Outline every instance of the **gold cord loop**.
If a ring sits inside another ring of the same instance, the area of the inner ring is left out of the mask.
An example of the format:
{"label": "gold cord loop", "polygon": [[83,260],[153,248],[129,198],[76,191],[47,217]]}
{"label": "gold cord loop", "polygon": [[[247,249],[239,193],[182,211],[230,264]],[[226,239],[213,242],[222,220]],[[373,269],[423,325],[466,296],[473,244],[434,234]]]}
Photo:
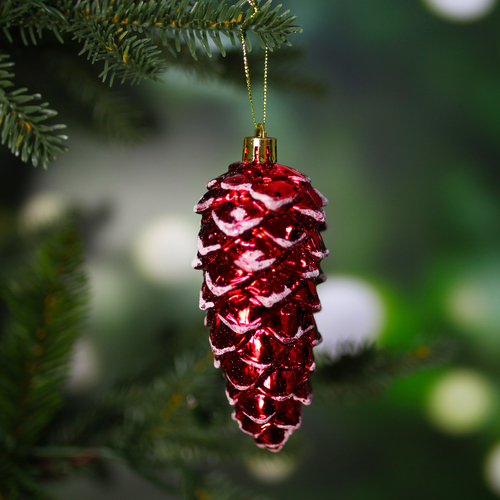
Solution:
{"label": "gold cord loop", "polygon": [[267,132],[264,123],[258,123],[255,130],[255,137],[260,138],[267,138]]}

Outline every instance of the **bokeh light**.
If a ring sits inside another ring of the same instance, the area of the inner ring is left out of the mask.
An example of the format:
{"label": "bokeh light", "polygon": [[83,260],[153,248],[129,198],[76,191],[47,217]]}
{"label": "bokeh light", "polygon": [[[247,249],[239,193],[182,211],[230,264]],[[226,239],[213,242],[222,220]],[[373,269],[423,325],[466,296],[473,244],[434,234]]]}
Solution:
{"label": "bokeh light", "polygon": [[56,192],[40,192],[28,199],[22,208],[19,216],[20,228],[26,231],[36,231],[55,223],[63,217],[68,212],[68,206],[67,202],[63,196]]}
{"label": "bokeh light", "polygon": [[467,328],[476,328],[483,323],[483,319],[488,311],[488,307],[489,298],[486,290],[480,284],[474,283],[464,283],[453,291],[450,297],[449,306],[449,311],[451,316],[456,323]]}
{"label": "bokeh light", "polygon": [[441,376],[433,386],[429,395],[427,407],[428,416],[433,425],[445,433],[458,435],[471,433],[483,426],[491,415],[494,405],[494,391],[489,380],[481,374],[475,371],[467,369],[454,369]]}
{"label": "bokeh light", "polygon": [[430,10],[444,18],[457,21],[473,21],[484,17],[492,11],[496,4],[496,0],[424,0],[424,2],[430,9]]}
{"label": "bokeh light", "polygon": [[486,482],[490,488],[493,492],[500,496],[500,443],[497,443],[490,451],[487,455],[485,460],[484,469],[484,474]]}
{"label": "bokeh light", "polygon": [[256,479],[264,483],[279,483],[290,477],[297,467],[297,461],[288,456],[284,455],[263,456],[259,454],[259,455],[249,458],[244,462],[250,474]]}
{"label": "bokeh light", "polygon": [[327,282],[318,287],[318,292],[322,305],[322,310],[315,317],[320,332],[324,340],[316,349],[332,353],[336,351],[340,343],[348,343],[356,345],[375,340],[381,332],[384,326],[386,313],[384,304],[379,294],[373,286],[366,282],[357,278],[349,277],[329,277]]}
{"label": "bokeh light", "polygon": [[500,330],[500,262],[496,259],[484,259],[480,265],[475,268],[471,265],[466,274],[456,280],[449,292],[446,304],[447,312],[451,321],[462,331],[485,344],[487,348],[498,347],[500,343],[500,338],[497,334]]}
{"label": "bokeh light", "polygon": [[194,275],[191,264],[196,252],[196,236],[198,230],[195,225],[179,217],[167,215],[153,220],[144,226],[137,236],[133,248],[133,259],[138,270],[144,278],[153,283],[166,286],[182,282]]}

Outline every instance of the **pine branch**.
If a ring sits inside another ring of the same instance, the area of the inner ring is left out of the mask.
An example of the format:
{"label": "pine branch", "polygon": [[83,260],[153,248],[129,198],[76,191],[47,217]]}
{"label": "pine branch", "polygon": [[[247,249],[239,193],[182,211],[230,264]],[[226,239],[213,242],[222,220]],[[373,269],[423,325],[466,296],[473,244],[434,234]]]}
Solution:
{"label": "pine branch", "polygon": [[[77,2],[70,0],[4,0],[0,5],[0,27],[8,40],[14,44],[13,29],[18,30],[22,42],[26,45],[38,43],[45,31],[50,31],[62,44],[67,33],[84,45],[79,54],[85,54],[92,63],[101,62],[103,66],[100,76],[111,85],[115,79],[137,83],[146,78],[157,80],[167,67],[167,62],[158,45],[162,45],[174,55],[187,46],[193,58],[197,59],[200,50],[212,56],[210,39],[224,56],[226,52],[220,36],[228,37],[234,47],[239,44],[239,38],[244,35],[249,52],[252,48],[248,34],[253,34],[261,46],[272,49],[288,43],[288,35],[302,31],[295,23],[295,16],[289,16],[287,12],[279,13],[281,6],[272,9],[270,0],[256,11],[244,0],[231,5],[225,1],[153,0],[138,2],[134,0],[81,0]],[[5,54],[0,54],[0,101],[1,141],[25,162],[30,159],[35,166],[41,163],[44,167],[66,148],[62,146],[63,136],[56,133],[63,125],[47,125],[40,123],[56,114],[44,103],[36,106],[32,103],[39,95],[27,95],[24,87],[7,93],[4,89],[12,85],[13,74],[7,69],[11,66]]]}
{"label": "pine branch", "polygon": [[31,42],[36,44],[43,31],[49,29],[62,42],[61,32],[72,32],[76,40],[85,42],[81,53],[86,53],[91,62],[104,61],[104,68],[101,75],[105,81],[110,72],[110,84],[116,76],[123,81],[129,78],[134,84],[147,77],[156,80],[166,67],[156,46],[157,39],[173,53],[180,51],[183,44],[187,45],[193,58],[197,59],[197,48],[198,44],[211,57],[210,38],[223,55],[226,53],[220,35],[229,38],[234,47],[239,42],[239,38],[243,32],[249,51],[252,47],[247,34],[252,33],[262,47],[274,48],[289,43],[287,37],[291,34],[301,32],[300,28],[294,24],[295,16],[288,16],[288,11],[280,15],[280,6],[270,10],[270,0],[256,13],[246,0],[240,0],[232,6],[221,0],[215,8],[212,1],[198,1],[193,4],[190,0],[176,0],[137,2],[133,0],[88,0],[73,4],[67,0],[56,2],[57,9],[40,0],[28,0],[29,7],[18,6],[19,2],[9,1],[11,13],[4,6],[4,16],[0,16],[0,23],[7,37],[12,40],[10,29],[15,26],[19,27],[22,41],[28,45],[27,30]]}
{"label": "pine branch", "polygon": [[327,404],[340,400],[348,401],[380,393],[391,382],[397,377],[409,375],[417,371],[434,367],[449,359],[454,348],[449,343],[435,342],[430,344],[424,344],[411,351],[402,353],[392,353],[384,349],[369,345],[355,348],[350,345],[345,345],[341,351],[340,356],[320,355],[316,356],[317,368],[312,380],[315,390],[315,398]]}
{"label": "pine branch", "polygon": [[68,20],[64,13],[73,7],[70,1],[58,2],[57,8],[45,0],[3,0],[0,12],[0,24],[7,39],[12,43],[13,39],[10,30],[14,26],[18,28],[22,40],[25,45],[28,45],[30,40],[35,46],[38,40],[42,38],[43,30],[50,30],[62,44],[64,42],[60,32],[68,28]]}
{"label": "pine branch", "polygon": [[[210,414],[222,392],[218,386],[222,380],[219,373],[212,367],[212,357],[204,353],[192,353],[179,357],[169,373],[144,386],[134,385],[107,397],[85,417],[79,414],[74,425],[74,431],[61,429],[60,423],[50,442],[30,450],[31,458],[54,464],[65,460],[71,464],[79,462],[81,457],[87,463],[110,461],[124,463],[134,472],[162,490],[172,494],[181,494],[182,498],[194,499],[203,491],[211,498],[234,500],[250,500],[254,497],[233,487],[225,480],[215,480],[212,476],[199,473],[197,468],[200,462],[215,461],[225,458],[236,458],[242,451],[241,440],[231,438],[236,430],[226,411],[223,416]],[[184,478],[181,482],[164,480],[165,473],[174,478],[178,473]]]}
{"label": "pine branch", "polygon": [[204,355],[189,354],[179,358],[170,372],[145,385],[135,384],[107,396],[85,414],[80,413],[67,422],[57,421],[47,429],[45,444],[50,447],[80,447],[100,445],[113,450],[128,462],[133,463],[134,457],[140,456],[142,463],[157,469],[174,464],[210,459],[215,460],[236,456],[245,444],[244,440],[232,439],[237,430],[230,418],[223,391],[223,381],[219,373],[211,366],[213,362]]}
{"label": "pine branch", "polygon": [[98,61],[104,61],[104,68],[100,75],[104,82],[110,72],[110,85],[112,85],[115,77],[121,78],[121,83],[128,79],[134,84],[146,78],[158,81],[158,75],[166,71],[166,63],[158,56],[162,53],[156,46],[151,38],[139,38],[135,35],[129,36],[127,31],[122,27],[112,24],[102,23],[98,20],[83,18],[79,28],[75,29],[75,37],[78,41],[85,40],[84,46],[80,54],[87,53],[87,57],[94,63]]}
{"label": "pine branch", "polygon": [[88,116],[93,130],[101,136],[111,140],[115,140],[129,144],[139,143],[145,135],[145,113],[138,103],[125,93],[118,90],[111,89],[100,81],[96,72],[79,58],[71,57],[67,54],[58,51],[51,65],[53,68],[52,77],[59,81],[67,97],[78,107],[79,117],[83,122],[82,115]]}
{"label": "pine branch", "polygon": [[9,71],[13,65],[8,55],[0,53],[0,109],[1,143],[6,144],[16,156],[20,155],[24,163],[30,159],[35,167],[40,163],[45,169],[50,161],[54,160],[58,153],[67,150],[61,143],[67,137],[55,134],[65,125],[47,125],[42,123],[57,114],[55,111],[48,109],[48,103],[43,103],[39,105],[32,105],[33,101],[40,99],[40,94],[30,95],[26,94],[27,88],[20,88],[6,93],[7,88],[13,86],[12,80],[15,75]]}
{"label": "pine branch", "polygon": [[32,444],[36,442],[41,432],[61,405],[62,397],[60,392],[62,383],[67,375],[71,351],[85,313],[86,297],[86,280],[81,268],[82,263],[81,248],[77,233],[72,225],[68,224],[52,235],[40,250],[30,272],[21,279],[12,282],[4,296],[12,314],[12,321],[0,344],[0,432],[19,446]]}
{"label": "pine branch", "polygon": [[219,375],[212,366],[211,359],[190,354],[177,359],[173,370],[165,376],[157,379],[146,387],[133,387],[117,396],[111,406],[123,409],[123,421],[110,436],[110,440],[106,445],[122,453],[130,460],[135,456],[140,456],[152,466],[159,467],[187,460],[189,461],[233,455],[236,449],[235,443],[221,437],[230,433],[228,414],[214,415],[211,409],[217,398],[215,388],[221,389]]}
{"label": "pine branch", "polygon": [[[241,32],[245,33],[248,47],[252,49],[246,33],[253,33],[261,46],[272,48],[287,42],[287,35],[300,30],[293,25],[294,17],[286,17],[287,13],[279,15],[279,7],[269,12],[270,1],[255,16],[245,0],[241,0],[235,5],[229,7],[225,2],[221,2],[216,9],[212,9],[212,2],[197,1],[193,6],[188,0],[177,1],[136,3],[131,0],[119,0],[115,2],[84,2],[88,9],[80,8],[71,28],[77,41],[86,40],[82,53],[88,52],[88,57],[94,62],[102,60],[105,64],[102,74],[103,80],[111,72],[110,84],[116,76],[124,80],[131,79],[133,83],[145,78],[157,79],[157,75],[167,68],[154,42],[157,36],[163,45],[174,54],[172,44],[179,53],[183,44],[187,45],[193,58],[197,59],[197,41],[210,57],[212,53],[208,39],[210,37],[224,56],[225,50],[219,35],[228,36],[234,46]],[[142,38],[129,34],[133,32],[141,34]]]}
{"label": "pine branch", "polygon": [[280,6],[270,11],[271,1],[269,1],[255,14],[253,9],[246,0],[240,0],[233,6],[224,1],[219,2],[215,9],[212,1],[205,2],[201,0],[193,3],[189,0],[177,0],[136,2],[132,0],[119,0],[113,1],[90,0],[79,3],[72,24],[85,23],[90,19],[98,22],[105,26],[115,26],[117,31],[121,28],[127,32],[133,31],[143,33],[150,38],[157,34],[165,46],[169,47],[173,40],[176,50],[180,51],[181,39],[187,44],[195,58],[196,42],[198,40],[207,53],[212,54],[207,38],[210,37],[221,52],[225,53],[220,37],[221,34],[229,38],[233,44],[236,44],[241,32],[254,34],[262,47],[279,47],[282,43],[289,44],[286,36],[302,31],[299,27],[293,24],[296,18],[285,13],[279,14]]}

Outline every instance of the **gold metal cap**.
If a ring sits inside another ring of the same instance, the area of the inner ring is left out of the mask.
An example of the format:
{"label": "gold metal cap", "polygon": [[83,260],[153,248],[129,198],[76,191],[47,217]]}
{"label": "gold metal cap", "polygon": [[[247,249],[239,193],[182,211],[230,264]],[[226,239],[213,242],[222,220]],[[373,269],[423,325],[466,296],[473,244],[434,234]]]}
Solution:
{"label": "gold metal cap", "polygon": [[276,163],[277,159],[277,140],[271,137],[267,137],[267,133],[264,124],[258,124],[255,133],[254,137],[244,137],[243,153],[242,157],[243,161],[251,162],[256,161],[263,163],[269,162],[272,163]]}

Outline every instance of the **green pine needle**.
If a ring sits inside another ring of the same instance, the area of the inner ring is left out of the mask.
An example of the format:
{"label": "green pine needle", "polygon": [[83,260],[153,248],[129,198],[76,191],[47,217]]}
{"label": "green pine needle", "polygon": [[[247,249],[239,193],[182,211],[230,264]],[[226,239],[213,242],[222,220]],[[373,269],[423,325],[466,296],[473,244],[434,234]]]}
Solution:
{"label": "green pine needle", "polygon": [[134,84],[146,78],[157,80],[159,75],[167,69],[165,63],[159,56],[161,52],[150,38],[140,38],[136,35],[130,35],[128,31],[115,24],[107,25],[91,18],[83,18],[79,28],[75,30],[75,36],[79,41],[86,40],[80,54],[87,53],[87,57],[94,63],[98,61],[104,61],[104,68],[100,76],[105,81],[109,73],[111,86],[115,77],[121,78],[121,83],[128,79]]}
{"label": "green pine needle", "polygon": [[0,53],[0,138],[2,144],[7,144],[12,153],[20,157],[26,163],[30,158],[34,166],[41,164],[45,169],[49,162],[55,159],[57,153],[67,150],[61,143],[67,136],[57,134],[59,130],[65,128],[65,124],[47,125],[43,122],[55,116],[56,112],[48,108],[48,103],[32,104],[41,98],[40,94],[29,95],[26,88],[19,88],[9,92],[5,90],[13,85],[12,79],[16,76],[9,70],[13,65],[7,54]]}
{"label": "green pine needle", "polygon": [[[209,42],[209,36],[224,56],[225,50],[219,35],[227,36],[234,46],[241,32],[254,34],[262,47],[279,47],[282,43],[288,44],[287,35],[302,31],[293,24],[295,17],[279,13],[280,6],[269,12],[270,2],[266,3],[262,9],[252,18],[253,9],[243,0],[231,6],[221,1],[215,9],[210,2],[199,1],[193,4],[188,1],[138,2],[130,0],[111,1],[90,1],[81,3],[68,29],[74,33],[74,38],[85,43],[81,53],[87,53],[92,62],[104,61],[103,79],[107,79],[107,74],[111,73],[110,84],[115,76],[124,80],[129,79],[134,83],[146,78],[157,79],[157,75],[165,70],[166,66],[155,44],[157,39],[173,53],[179,52],[184,44],[188,47],[193,58],[197,61],[197,46],[201,47],[210,57],[212,54]],[[251,46],[246,36],[249,50]]]}
{"label": "green pine needle", "polygon": [[0,10],[0,24],[3,28],[3,32],[9,41],[13,41],[12,35],[10,29],[14,27],[18,28],[21,39],[25,45],[33,44],[36,45],[41,38],[44,30],[50,30],[56,37],[60,43],[65,43],[60,33],[68,27],[69,21],[64,13],[68,11],[70,4],[68,0],[64,2],[59,1],[57,7],[50,5],[46,0],[7,0],[2,2]]}
{"label": "green pine needle", "polygon": [[247,33],[254,34],[259,44],[270,49],[289,43],[288,36],[302,31],[294,22],[296,18],[288,15],[288,11],[280,14],[280,5],[272,10],[270,1],[263,5],[256,14],[246,0],[240,0],[233,6],[224,1],[218,2],[216,7],[209,1],[170,0],[137,2],[133,0],[88,0],[75,3],[68,0],[59,0],[53,7],[42,0],[17,1],[11,0],[4,3],[0,16],[0,25],[9,40],[13,40],[11,29],[18,28],[23,44],[36,43],[41,39],[44,30],[52,31],[62,44],[64,32],[71,32],[76,40],[85,42],[81,53],[85,53],[92,62],[104,61],[104,68],[101,75],[104,81],[110,74],[110,84],[116,76],[122,81],[129,80],[134,84],[145,78],[155,79],[167,68],[156,46],[157,40],[173,53],[180,51],[183,45],[187,46],[193,58],[197,60],[197,47],[201,47],[208,55],[212,55],[209,38],[225,56],[221,35],[227,37],[234,46],[239,42],[240,34],[244,33],[249,51],[252,47]]}
{"label": "green pine needle", "polygon": [[[173,56],[187,46],[192,57],[197,61],[200,50],[212,57],[212,42],[222,54],[226,54],[221,36],[227,37],[233,46],[239,45],[239,39],[243,34],[250,52],[251,46],[248,34],[253,33],[261,47],[274,48],[284,44],[289,45],[288,36],[302,31],[295,23],[295,16],[280,12],[280,4],[272,10],[270,0],[261,6],[258,0],[259,11],[255,14],[253,7],[245,0],[240,0],[231,5],[225,1],[149,0],[138,2],[134,0],[81,0],[77,2],[70,0],[4,0],[0,5],[0,27],[9,42],[14,43],[20,39],[24,45],[38,44],[46,31],[50,32],[61,44],[69,33],[83,45],[80,54],[86,54],[91,63],[102,63],[101,79],[112,85],[115,79],[137,83],[147,78],[155,80],[168,68],[160,46],[166,47]],[[11,86],[14,75],[7,69],[12,66],[6,54],[0,54],[0,143],[5,144],[26,163],[29,159],[35,165],[42,164],[45,169],[58,153],[67,150],[61,143],[66,137],[56,133],[64,125],[48,125],[40,123],[57,114],[47,108],[47,103],[36,105],[31,102],[40,98],[39,94],[29,95],[23,87],[9,92],[4,89]]]}

